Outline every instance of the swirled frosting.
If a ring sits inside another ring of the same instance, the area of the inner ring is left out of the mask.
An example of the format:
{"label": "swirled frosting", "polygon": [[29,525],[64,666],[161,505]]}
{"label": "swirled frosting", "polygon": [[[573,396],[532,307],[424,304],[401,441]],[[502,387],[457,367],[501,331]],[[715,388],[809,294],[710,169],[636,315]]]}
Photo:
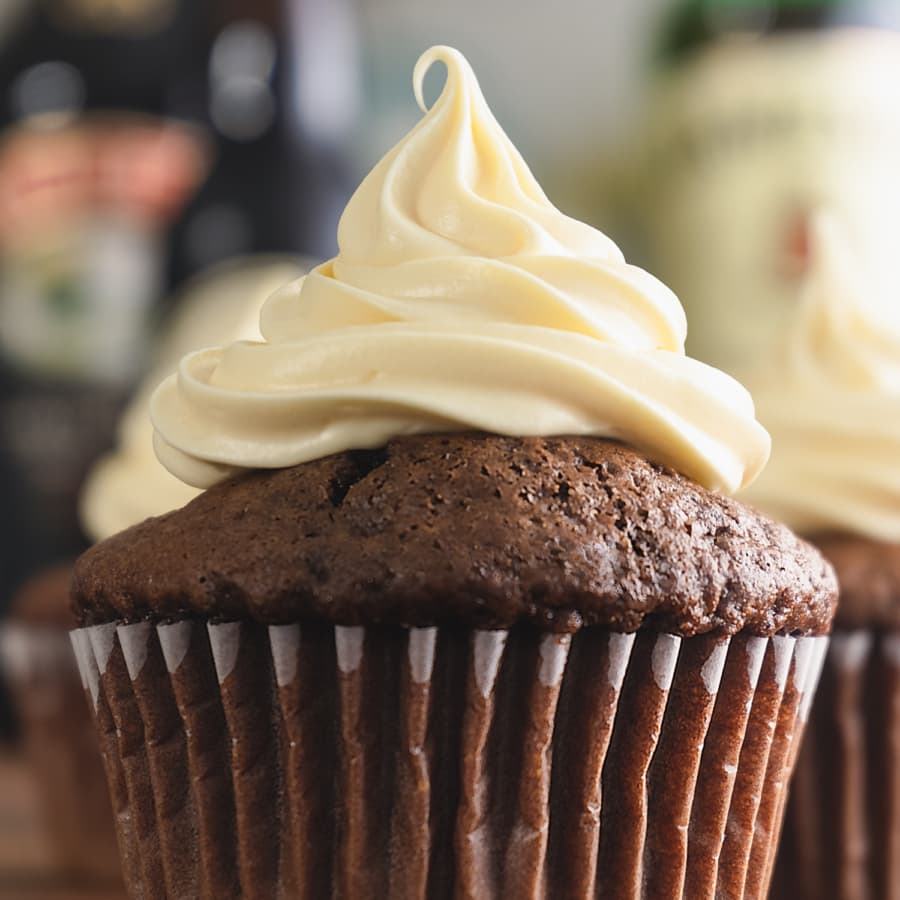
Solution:
{"label": "swirled frosting", "polygon": [[867,284],[848,247],[848,237],[833,219],[821,215],[814,220],[811,266],[792,328],[771,357],[747,377],[762,421],[773,435],[773,453],[765,472],[742,498],[806,534],[826,530],[849,531],[884,541],[900,542],[900,307],[896,298]]}
{"label": "swirled frosting", "polygon": [[170,474],[157,460],[152,447],[153,430],[149,415],[149,405],[152,392],[162,379],[173,371],[184,354],[205,344],[244,338],[259,338],[259,310],[266,297],[277,287],[305,272],[298,262],[282,257],[257,256],[239,259],[216,268],[194,280],[178,303],[178,312],[162,339],[153,370],[141,385],[119,423],[116,449],[97,462],[89,474],[80,498],[80,518],[90,538],[98,541],[150,517],[181,507],[199,493],[199,489],[187,485]]}
{"label": "swirled frosting", "polygon": [[[626,262],[613,241],[595,229],[562,214],[548,200],[517,151],[491,114],[467,61],[454,49],[434,46],[419,59],[412,80],[424,118],[366,177],[345,209],[338,230],[339,254],[266,302],[261,315],[262,343],[239,343],[190,355],[157,391],[152,406],[157,454],[171,471],[189,483],[205,486],[242,469],[291,466],[346,449],[376,447],[399,435],[475,429],[508,435],[590,434],[620,439],[712,488],[733,491],[750,481],[768,458],[768,435],[756,421],[750,395],[733,379],[684,355],[685,317],[677,298],[658,280]],[[421,94],[425,72],[438,59],[447,65],[447,79],[437,103],[427,110]]]}

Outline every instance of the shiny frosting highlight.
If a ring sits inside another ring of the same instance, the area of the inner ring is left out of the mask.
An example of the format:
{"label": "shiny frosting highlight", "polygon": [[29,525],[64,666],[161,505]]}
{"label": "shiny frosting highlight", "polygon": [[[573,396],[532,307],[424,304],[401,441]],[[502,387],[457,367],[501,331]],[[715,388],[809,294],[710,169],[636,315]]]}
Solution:
{"label": "shiny frosting highlight", "polygon": [[[152,406],[158,456],[172,472],[189,483],[206,486],[243,469],[290,466],[347,449],[376,447],[400,435],[473,429],[509,435],[590,434],[620,439],[712,488],[733,491],[750,481],[768,458],[768,436],[756,421],[750,395],[732,378],[684,356],[685,317],[677,298],[657,279],[625,262],[616,244],[596,229],[563,215],[550,202],[488,108],[468,62],[454,49],[434,46],[419,59],[414,72],[415,94],[425,116],[373,169],[350,200],[338,228],[339,254],[266,302],[261,315],[262,343],[238,343],[188,356],[157,392]],[[422,98],[423,76],[435,61],[445,62],[448,77],[438,101],[428,110]]]}
{"label": "shiny frosting highlight", "polygon": [[820,215],[814,223],[812,264],[793,326],[775,353],[749,380],[761,419],[773,436],[772,458],[763,475],[742,497],[801,532],[844,531],[892,542],[900,541],[900,302],[867,284],[848,249],[848,239],[834,219]]}

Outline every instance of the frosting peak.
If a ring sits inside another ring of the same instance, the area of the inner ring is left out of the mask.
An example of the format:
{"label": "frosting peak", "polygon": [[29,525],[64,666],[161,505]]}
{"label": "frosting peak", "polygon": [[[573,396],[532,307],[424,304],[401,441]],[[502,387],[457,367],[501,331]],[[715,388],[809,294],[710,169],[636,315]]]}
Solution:
{"label": "frosting peak", "polygon": [[762,421],[773,433],[774,445],[771,463],[744,497],[803,533],[832,530],[855,532],[883,541],[900,541],[900,325],[895,298],[867,283],[842,228],[832,217],[821,214],[813,220],[811,265],[792,327],[772,356],[748,376]]}
{"label": "frosting peak", "polygon": [[[437,256],[474,256],[496,258],[524,255],[556,255],[624,262],[616,244],[598,230],[560,213],[549,201],[534,176],[489,109],[468,61],[457,50],[439,45],[425,52],[414,67],[413,82],[416,99],[426,117],[374,167],[351,199],[337,228],[341,262],[372,262],[380,266]],[[447,66],[447,77],[442,92],[430,111],[425,104],[422,91],[426,72],[439,60]]]}
{"label": "frosting peak", "polygon": [[[732,491],[753,478],[766,460],[769,438],[755,420],[750,396],[729,377],[684,356],[685,316],[675,294],[643,270],[626,264],[617,246],[600,232],[559,212],[548,199],[491,113],[467,60],[450,47],[434,47],[421,56],[414,70],[414,93],[425,115],[415,128],[376,165],[349,201],[338,228],[339,255],[271,298],[261,311],[262,344],[242,343],[185,358],[176,377],[161,385],[153,404],[157,451],[164,463],[184,480],[205,486],[241,468],[289,466],[345,449],[379,446],[398,434],[476,429],[511,435],[593,434],[621,439],[711,487]],[[448,76],[438,100],[427,110],[422,97],[423,76],[435,61],[445,62]]]}

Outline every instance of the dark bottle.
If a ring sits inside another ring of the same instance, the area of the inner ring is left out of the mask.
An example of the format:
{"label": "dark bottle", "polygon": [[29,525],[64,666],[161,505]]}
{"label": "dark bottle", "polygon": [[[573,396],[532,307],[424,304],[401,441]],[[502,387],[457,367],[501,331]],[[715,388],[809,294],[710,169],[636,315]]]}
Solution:
{"label": "dark bottle", "polygon": [[74,555],[85,545],[75,515],[78,489],[89,464],[111,441],[119,409],[141,370],[158,302],[166,287],[167,229],[204,173],[204,146],[194,126],[178,125],[169,118],[172,99],[189,76],[203,19],[201,6],[191,0],[140,0],[111,4],[74,0],[45,0],[6,14],[0,44],[0,456],[3,514],[0,518],[0,607],[18,580],[48,563]]}
{"label": "dark bottle", "polygon": [[694,0],[679,5],[663,28],[639,150],[634,195],[644,244],[642,261],[676,290],[689,315],[688,352],[738,375],[755,362],[790,320],[806,270],[809,220],[816,208],[827,207],[843,219],[872,272],[891,271],[898,249],[892,223],[900,201],[900,108],[900,3],[852,0]]}
{"label": "dark bottle", "polygon": [[340,153],[353,112],[356,66],[350,0],[116,0],[46,0],[22,6],[0,43],[0,183],[0,464],[5,467],[0,484],[10,484],[0,522],[0,608],[15,582],[44,564],[76,554],[85,544],[76,519],[77,494],[88,466],[110,443],[119,411],[141,370],[167,296],[189,275],[223,259],[247,253],[292,252],[325,256],[332,251],[337,219],[351,189]]}
{"label": "dark bottle", "polygon": [[[320,258],[332,255],[338,217],[352,189],[351,179],[342,154],[354,98],[357,62],[352,35],[352,20],[346,0],[313,0],[299,4],[288,0],[232,0],[210,4],[196,76],[190,83],[202,89],[180,92],[172,109],[177,115],[203,124],[209,139],[212,159],[209,176],[178,223],[173,236],[172,278],[176,283],[200,269],[228,257],[257,252],[297,252]],[[323,118],[313,106],[324,101],[340,116],[337,128],[321,133]],[[333,96],[334,85],[350,85],[350,97]],[[327,60],[314,49],[328,46]],[[350,108],[343,111],[342,99]]]}

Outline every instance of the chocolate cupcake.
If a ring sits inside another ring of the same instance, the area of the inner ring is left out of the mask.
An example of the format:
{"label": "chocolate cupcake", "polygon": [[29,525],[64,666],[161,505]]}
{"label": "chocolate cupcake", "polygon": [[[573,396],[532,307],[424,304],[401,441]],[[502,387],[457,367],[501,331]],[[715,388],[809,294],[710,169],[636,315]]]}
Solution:
{"label": "chocolate cupcake", "polygon": [[774,446],[771,464],[745,496],[751,502],[809,537],[834,565],[841,589],[834,633],[792,789],[772,896],[794,900],[893,898],[900,887],[900,764],[897,759],[900,700],[900,330],[896,325],[895,299],[866,285],[863,265],[851,269],[847,235],[830,219],[820,215],[813,230],[812,265],[795,323],[761,375],[751,379],[761,419],[772,430]]}
{"label": "chocolate cupcake", "polygon": [[73,637],[92,696],[117,808],[127,882],[133,897],[749,897],[763,894],[800,722],[824,653],[836,592],[832,571],[817,552],[787,530],[722,495],[753,479],[769,450],[748,394],[733,380],[684,356],[684,317],[676,298],[651,276],[626,264],[609,238],[555,210],[491,115],[465,59],[449,48],[433,48],[415,67],[416,94],[435,59],[447,63],[448,84],[420,124],[376,166],[350,201],[339,228],[340,254],[267,302],[260,316],[264,342],[193,353],[156,392],[152,405],[157,453],[174,473],[209,490],[182,508],[97,544],[77,564],[73,595],[81,626]]}
{"label": "chocolate cupcake", "polygon": [[71,563],[47,570],[24,584],[14,596],[8,616],[0,631],[0,654],[21,729],[23,749],[30,767],[40,805],[40,822],[52,857],[51,866],[70,882],[110,885],[120,882],[120,870],[108,791],[92,716],[84,700],[84,690],[72,654],[68,634],[75,624],[69,609],[69,587],[72,574]]}

